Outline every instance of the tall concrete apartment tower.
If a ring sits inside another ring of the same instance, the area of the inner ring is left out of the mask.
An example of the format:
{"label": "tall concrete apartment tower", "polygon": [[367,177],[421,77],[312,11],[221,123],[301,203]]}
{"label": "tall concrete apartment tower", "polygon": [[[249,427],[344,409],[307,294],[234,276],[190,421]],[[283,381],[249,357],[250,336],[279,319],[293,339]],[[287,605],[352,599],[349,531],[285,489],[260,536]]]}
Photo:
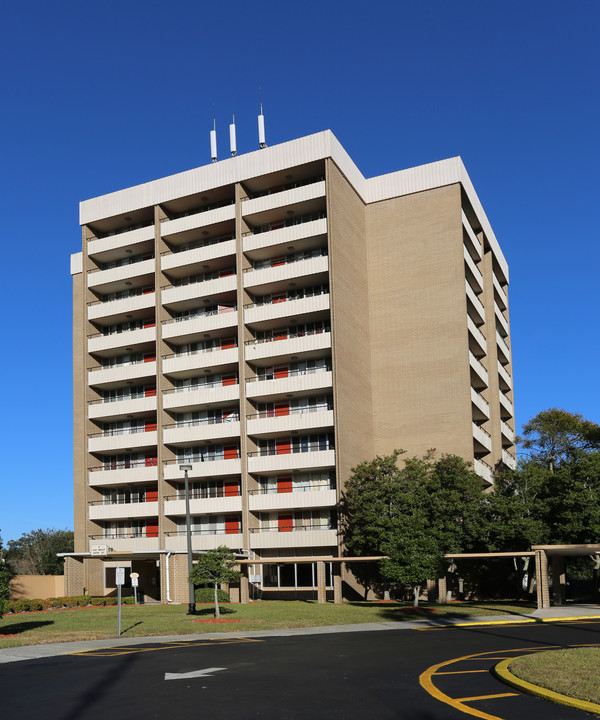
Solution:
{"label": "tall concrete apartment tower", "polygon": [[341,586],[336,506],[354,464],[400,447],[415,455],[431,449],[462,455],[488,485],[497,462],[515,466],[507,263],[460,158],[454,158],[366,180],[328,130],[80,203],[83,249],[71,261],[74,298],[74,417],[75,553],[66,560],[67,592],[110,592],[117,563],[139,573],[144,594],[165,601],[187,601],[184,474],[180,465],[190,465],[191,525],[194,552],[225,545],[255,561],[234,593],[236,599],[315,592],[319,569],[325,567],[324,583],[338,594]]}

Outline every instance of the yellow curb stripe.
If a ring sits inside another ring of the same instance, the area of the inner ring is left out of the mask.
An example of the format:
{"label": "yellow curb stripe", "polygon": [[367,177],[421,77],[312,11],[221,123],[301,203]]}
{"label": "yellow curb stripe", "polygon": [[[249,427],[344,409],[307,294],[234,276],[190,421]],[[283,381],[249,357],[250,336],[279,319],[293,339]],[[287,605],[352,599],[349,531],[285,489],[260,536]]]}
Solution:
{"label": "yellow curb stripe", "polygon": [[514,697],[519,695],[516,693],[502,693],[498,694],[493,694],[487,695],[458,698],[457,701],[461,703],[466,702],[471,702],[481,700],[500,698],[507,697]]}
{"label": "yellow curb stripe", "polygon": [[533,623],[538,621],[535,619],[514,619],[516,620],[496,621],[476,621],[460,623],[453,623],[450,627],[463,627],[478,626],[501,625],[511,625]]}
{"label": "yellow curb stripe", "polygon": [[454,671],[450,671],[438,672],[433,674],[434,676],[445,675],[469,674],[476,673],[489,673],[489,670],[485,669],[478,669],[474,670]]}
{"label": "yellow curb stripe", "polygon": [[553,702],[583,710],[597,714],[600,714],[600,705],[593,703],[569,697],[541,687],[520,679],[514,675],[508,670],[508,666],[515,658],[503,660],[494,669],[498,676],[508,684],[518,689],[538,697],[544,698]]}

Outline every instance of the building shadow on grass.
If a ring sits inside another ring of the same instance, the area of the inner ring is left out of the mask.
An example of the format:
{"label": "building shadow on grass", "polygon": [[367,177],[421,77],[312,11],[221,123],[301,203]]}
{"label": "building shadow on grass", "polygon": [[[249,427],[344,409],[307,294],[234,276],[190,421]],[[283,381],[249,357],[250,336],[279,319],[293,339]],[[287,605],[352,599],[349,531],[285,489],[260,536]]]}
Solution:
{"label": "building shadow on grass", "polygon": [[0,638],[7,636],[18,634],[44,626],[53,625],[55,621],[35,621],[25,621],[5,626],[0,626]]}
{"label": "building shadow on grass", "polygon": [[[202,617],[214,617],[214,605],[208,607],[203,607],[199,609],[196,609],[196,615]],[[235,614],[236,610],[226,605],[219,605],[220,614],[223,615]]]}

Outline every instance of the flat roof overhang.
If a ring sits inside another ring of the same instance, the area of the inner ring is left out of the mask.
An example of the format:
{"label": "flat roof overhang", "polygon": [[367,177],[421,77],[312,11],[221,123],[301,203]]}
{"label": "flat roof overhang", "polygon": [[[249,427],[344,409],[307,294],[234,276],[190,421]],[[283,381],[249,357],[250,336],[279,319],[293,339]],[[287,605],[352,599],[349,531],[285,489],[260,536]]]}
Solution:
{"label": "flat roof overhang", "polygon": [[548,555],[569,556],[575,556],[600,555],[600,544],[574,544],[572,545],[536,545],[532,546],[532,550],[537,551],[545,551]]}

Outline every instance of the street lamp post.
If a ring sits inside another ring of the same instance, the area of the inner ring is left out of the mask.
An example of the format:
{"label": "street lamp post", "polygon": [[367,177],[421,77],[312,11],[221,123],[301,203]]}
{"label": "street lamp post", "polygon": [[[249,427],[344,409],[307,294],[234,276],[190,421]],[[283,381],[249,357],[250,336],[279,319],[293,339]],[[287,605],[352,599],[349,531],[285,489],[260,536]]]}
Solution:
{"label": "street lamp post", "polygon": [[[192,571],[193,567],[192,545],[191,532],[190,503],[188,473],[193,467],[190,465],[180,465],[180,470],[184,472],[185,482],[186,523],[187,551],[188,578]],[[188,615],[196,615],[195,592],[193,582],[189,582],[189,596]]]}

